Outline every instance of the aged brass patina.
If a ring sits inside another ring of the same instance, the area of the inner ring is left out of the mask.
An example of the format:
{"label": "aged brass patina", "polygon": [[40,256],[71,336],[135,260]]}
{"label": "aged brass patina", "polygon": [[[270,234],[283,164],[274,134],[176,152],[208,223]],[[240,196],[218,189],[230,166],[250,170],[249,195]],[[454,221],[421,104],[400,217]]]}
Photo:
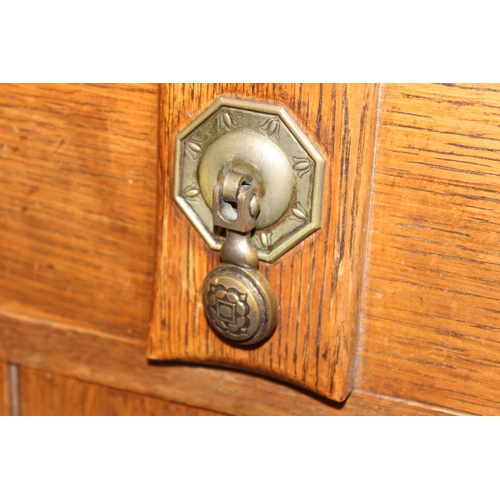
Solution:
{"label": "aged brass patina", "polygon": [[[206,202],[211,208],[213,187],[229,170],[234,169],[250,175],[253,179],[257,189],[261,207],[256,227],[260,229],[268,227],[280,219],[289,207],[293,191],[293,172],[285,155],[274,142],[263,134],[254,132],[248,129],[230,131],[208,146],[200,161],[199,176],[201,192]],[[272,186],[279,186],[279,189],[272,189]]]}
{"label": "aged brass patina", "polygon": [[227,174],[224,179],[218,182],[213,191],[213,214],[214,224],[228,231],[221,252],[221,258],[224,263],[209,272],[204,281],[202,292],[204,305],[208,320],[214,329],[225,338],[243,345],[255,344],[269,336],[275,328],[277,319],[277,308],[274,294],[268,282],[256,269],[259,261],[257,252],[251,240],[251,232],[255,229],[260,211],[260,206],[257,189],[250,175],[231,170]]}
{"label": "aged brass patina", "polygon": [[260,210],[252,236],[252,240],[260,259],[272,263],[280,256],[320,227],[324,169],[325,160],[307,138],[285,108],[281,106],[232,99],[220,97],[177,136],[175,156],[174,197],[183,211],[212,249],[219,250],[224,242],[224,235],[214,223],[212,213],[212,194],[215,185],[226,177],[231,170],[252,176],[260,204]]}
{"label": "aged brass patina", "polygon": [[240,345],[256,344],[269,336],[275,328],[277,320],[276,298],[268,282],[257,270],[259,259],[272,262],[320,227],[325,160],[307,138],[285,108],[281,106],[230,99],[220,97],[177,136],[175,155],[174,194],[177,203],[212,249],[220,250],[223,263],[208,273],[204,281],[202,293],[206,315],[211,325],[221,336]]}

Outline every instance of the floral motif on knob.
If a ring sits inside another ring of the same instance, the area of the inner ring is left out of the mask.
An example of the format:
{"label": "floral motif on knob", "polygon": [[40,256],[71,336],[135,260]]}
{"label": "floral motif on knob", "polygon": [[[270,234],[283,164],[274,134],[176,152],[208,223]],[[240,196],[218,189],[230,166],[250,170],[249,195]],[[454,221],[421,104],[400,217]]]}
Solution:
{"label": "floral motif on knob", "polygon": [[206,298],[207,306],[207,310],[212,321],[221,331],[227,331],[234,335],[244,334],[250,325],[250,321],[248,317],[250,310],[248,303],[246,302],[247,294],[243,294],[234,288],[227,289],[221,285],[210,284]]}

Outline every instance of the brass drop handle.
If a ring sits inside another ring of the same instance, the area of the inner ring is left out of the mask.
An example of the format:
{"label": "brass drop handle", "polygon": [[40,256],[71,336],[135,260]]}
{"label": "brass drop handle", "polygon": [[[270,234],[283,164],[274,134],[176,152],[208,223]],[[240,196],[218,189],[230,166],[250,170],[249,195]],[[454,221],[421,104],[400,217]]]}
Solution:
{"label": "brass drop handle", "polygon": [[255,344],[263,340],[273,332],[277,321],[277,308],[274,294],[267,280],[257,269],[259,256],[251,240],[252,232],[255,228],[260,206],[256,187],[250,175],[231,170],[214,186],[212,208],[214,225],[227,229],[226,238],[221,249],[221,264],[209,272],[204,281],[202,292],[206,315],[212,327],[222,336],[241,345]]}
{"label": "brass drop handle", "polygon": [[[203,301],[206,314],[211,325],[221,336],[237,345],[244,346],[259,343],[271,334],[277,323],[277,310],[275,297],[269,283],[257,270],[259,259],[271,263],[320,227],[321,219],[322,182],[325,166],[325,160],[283,106],[220,97],[176,136],[174,175],[174,195],[177,203],[209,246],[221,252],[222,263],[208,273],[203,285]],[[224,237],[219,228],[227,229]]]}

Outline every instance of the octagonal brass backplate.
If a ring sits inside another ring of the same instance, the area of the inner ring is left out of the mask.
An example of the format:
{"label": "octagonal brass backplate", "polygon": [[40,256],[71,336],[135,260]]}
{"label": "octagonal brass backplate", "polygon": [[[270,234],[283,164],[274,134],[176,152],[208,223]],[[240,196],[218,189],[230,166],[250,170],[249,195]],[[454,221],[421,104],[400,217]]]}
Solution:
{"label": "octagonal brass backplate", "polygon": [[257,219],[257,227],[252,238],[261,260],[271,263],[320,227],[325,160],[301,130],[285,107],[261,103],[221,97],[177,135],[175,157],[174,197],[179,206],[211,248],[219,251],[226,235],[220,228],[214,227],[211,207],[214,186],[231,170],[251,175],[257,187],[261,210]]}

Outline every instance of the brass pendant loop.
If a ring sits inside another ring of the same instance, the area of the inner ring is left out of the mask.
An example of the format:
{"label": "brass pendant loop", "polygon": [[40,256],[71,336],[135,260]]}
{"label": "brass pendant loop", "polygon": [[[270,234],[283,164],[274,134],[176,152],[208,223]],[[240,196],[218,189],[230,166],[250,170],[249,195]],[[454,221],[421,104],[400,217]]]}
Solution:
{"label": "brass pendant loop", "polygon": [[270,335],[276,325],[277,317],[277,308],[274,294],[266,279],[257,270],[259,259],[257,252],[251,240],[251,232],[256,227],[259,203],[256,187],[251,176],[234,171],[230,171],[223,180],[217,183],[213,191],[213,210],[214,224],[226,229],[227,233],[221,252],[221,258],[224,263],[209,272],[204,281],[202,293],[204,305],[208,320],[216,331],[225,338],[243,345],[255,344]]}

